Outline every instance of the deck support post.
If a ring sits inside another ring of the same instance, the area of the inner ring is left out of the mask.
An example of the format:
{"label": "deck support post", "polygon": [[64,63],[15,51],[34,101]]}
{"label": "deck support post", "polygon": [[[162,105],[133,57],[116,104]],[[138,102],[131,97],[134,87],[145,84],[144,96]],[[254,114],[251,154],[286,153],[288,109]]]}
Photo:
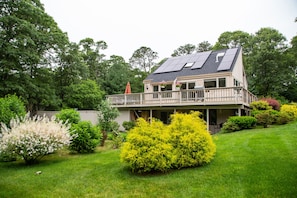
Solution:
{"label": "deck support post", "polygon": [[209,130],[209,109],[207,107],[206,112],[206,117],[207,127],[208,132]]}
{"label": "deck support post", "polygon": [[150,109],[150,123],[152,123],[152,109]]}

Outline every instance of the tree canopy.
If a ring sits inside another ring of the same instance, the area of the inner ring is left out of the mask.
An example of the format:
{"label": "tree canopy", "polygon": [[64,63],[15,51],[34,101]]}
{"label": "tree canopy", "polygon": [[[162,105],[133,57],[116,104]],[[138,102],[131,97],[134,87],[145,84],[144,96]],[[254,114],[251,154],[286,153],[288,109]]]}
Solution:
{"label": "tree canopy", "polygon": [[[153,71],[169,57],[163,57],[157,64],[158,53],[145,45],[135,50],[128,62],[122,57],[118,55],[112,55],[108,58],[104,53],[108,46],[106,42],[102,40],[96,41],[91,38],[84,38],[77,43],[69,41],[66,33],[62,31],[52,17],[47,14],[40,0],[3,0],[0,5],[0,98],[13,93],[22,99],[28,111],[34,112],[38,110],[58,110],[64,107],[70,107],[86,109],[95,109],[100,100],[107,94],[117,94],[124,93],[125,87],[128,81],[134,93],[143,92],[143,81],[149,73]],[[188,44],[178,47],[171,56],[177,56],[212,50],[231,48],[241,46],[243,50],[243,59],[250,91],[259,96],[274,96],[297,102],[297,80],[296,76],[297,66],[297,35],[288,43],[286,39],[278,30],[271,28],[262,28],[254,33],[248,33],[240,30],[223,32],[213,47],[207,40],[197,44]]]}

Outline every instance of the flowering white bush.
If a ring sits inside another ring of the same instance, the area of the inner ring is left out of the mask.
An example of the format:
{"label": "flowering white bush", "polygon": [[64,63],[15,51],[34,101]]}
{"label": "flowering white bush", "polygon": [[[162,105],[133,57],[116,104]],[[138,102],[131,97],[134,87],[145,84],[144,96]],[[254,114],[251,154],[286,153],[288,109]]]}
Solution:
{"label": "flowering white bush", "polygon": [[69,127],[61,123],[63,122],[57,122],[54,118],[50,119],[44,116],[43,117],[37,116],[31,118],[27,115],[23,120],[17,119],[12,119],[10,125],[10,129],[3,124],[2,125],[2,136],[0,139],[0,154],[9,154],[13,156],[16,155],[21,156],[27,164],[33,163],[45,155],[52,153],[57,150],[61,148],[70,144],[72,137],[69,132]]}

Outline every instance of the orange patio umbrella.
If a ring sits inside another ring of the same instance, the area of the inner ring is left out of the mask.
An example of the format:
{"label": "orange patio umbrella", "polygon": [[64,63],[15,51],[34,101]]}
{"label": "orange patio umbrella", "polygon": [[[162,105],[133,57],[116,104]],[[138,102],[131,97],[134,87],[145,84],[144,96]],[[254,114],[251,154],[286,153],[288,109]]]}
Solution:
{"label": "orange patio umbrella", "polygon": [[131,93],[131,89],[130,82],[128,82],[125,89],[125,94],[130,94]]}

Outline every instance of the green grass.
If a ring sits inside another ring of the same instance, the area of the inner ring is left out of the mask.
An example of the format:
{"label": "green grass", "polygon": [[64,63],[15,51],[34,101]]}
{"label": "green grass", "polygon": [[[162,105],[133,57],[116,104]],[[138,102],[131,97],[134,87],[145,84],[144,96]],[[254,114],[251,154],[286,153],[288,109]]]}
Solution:
{"label": "green grass", "polygon": [[[220,134],[213,136],[217,147],[217,153],[214,160],[209,164],[203,167],[174,170],[165,174],[150,174],[142,175],[132,174],[124,165],[119,162],[119,150],[102,149],[93,154],[83,155],[70,155],[65,151],[45,157],[39,164],[28,166],[21,162],[0,162],[0,197],[56,197],[106,197],[110,198],[117,197],[184,197],[266,197],[297,197],[297,122],[286,125],[273,127],[266,129],[256,129],[227,134]],[[36,175],[35,171],[42,171],[41,175]]]}

